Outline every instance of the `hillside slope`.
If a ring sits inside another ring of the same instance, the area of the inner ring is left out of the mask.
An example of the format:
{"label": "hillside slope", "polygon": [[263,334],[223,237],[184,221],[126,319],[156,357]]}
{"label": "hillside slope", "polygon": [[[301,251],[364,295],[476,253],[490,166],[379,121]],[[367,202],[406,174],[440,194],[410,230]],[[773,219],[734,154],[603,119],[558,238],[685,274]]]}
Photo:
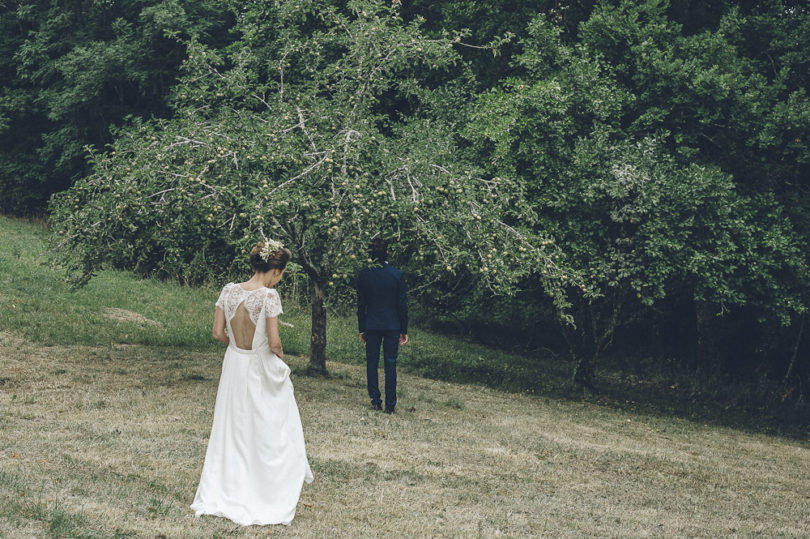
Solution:
{"label": "hillside slope", "polygon": [[[209,339],[212,289],[193,289],[162,282],[140,280],[120,272],[104,272],[79,292],[67,289],[57,272],[44,267],[43,229],[0,217],[0,537],[62,537],[381,536],[596,536],[803,536],[810,516],[810,443],[698,422],[580,402],[432,380],[401,372],[398,413],[390,417],[368,409],[363,366],[350,364],[359,349],[350,319],[336,317],[330,329],[333,355],[348,362],[330,362],[331,379],[304,377],[307,322],[305,311],[289,308],[283,333],[316,482],[305,487],[292,527],[240,528],[220,518],[195,519],[188,508],[196,488],[210,428],[223,348]],[[547,382],[563,376],[553,366],[426,332],[414,333],[419,347],[403,348],[403,371],[419,371],[444,356],[447,378],[467,365],[462,380],[488,373],[520,377],[521,369],[549,367]]]}

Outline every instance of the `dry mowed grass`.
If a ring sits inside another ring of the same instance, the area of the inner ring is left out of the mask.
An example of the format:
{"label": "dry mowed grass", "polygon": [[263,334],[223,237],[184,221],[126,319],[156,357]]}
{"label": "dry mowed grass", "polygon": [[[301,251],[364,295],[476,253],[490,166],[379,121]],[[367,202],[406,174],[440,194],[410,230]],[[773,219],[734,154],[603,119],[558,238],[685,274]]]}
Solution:
{"label": "dry mowed grass", "polygon": [[[196,488],[210,427],[221,359],[219,354],[146,346],[80,347],[42,347],[6,331],[0,337],[0,536],[179,537],[252,536],[333,537],[400,536],[571,536],[771,536],[798,537],[810,535],[810,450],[806,443],[664,418],[639,416],[578,402],[546,400],[400,375],[400,405],[394,417],[368,410],[363,369],[351,365],[329,364],[333,377],[326,380],[293,375],[315,481],[304,487],[295,521],[288,527],[239,527],[221,518],[195,518],[189,508]],[[304,358],[287,358],[294,370],[304,367]]]}

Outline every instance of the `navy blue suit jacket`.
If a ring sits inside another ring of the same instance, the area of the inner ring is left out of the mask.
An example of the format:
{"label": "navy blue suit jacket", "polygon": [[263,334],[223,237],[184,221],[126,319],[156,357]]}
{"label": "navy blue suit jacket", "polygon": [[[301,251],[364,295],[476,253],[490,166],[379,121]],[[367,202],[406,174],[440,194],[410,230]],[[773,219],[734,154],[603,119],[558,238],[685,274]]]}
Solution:
{"label": "navy blue suit jacket", "polygon": [[380,267],[366,268],[361,271],[358,278],[358,307],[357,311],[359,332],[364,334],[367,330],[386,331],[397,331],[402,334],[407,334],[407,327],[408,323],[407,312],[406,284],[402,271],[385,263]]}

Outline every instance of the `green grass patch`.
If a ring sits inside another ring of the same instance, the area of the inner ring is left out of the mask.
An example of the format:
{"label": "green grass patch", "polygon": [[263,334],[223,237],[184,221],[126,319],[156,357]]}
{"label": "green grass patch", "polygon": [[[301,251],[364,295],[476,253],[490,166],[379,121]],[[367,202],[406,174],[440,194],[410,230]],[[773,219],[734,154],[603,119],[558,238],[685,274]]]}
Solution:
{"label": "green grass patch", "polygon": [[0,216],[0,328],[24,335],[29,340],[46,345],[79,344],[83,345],[136,344],[191,347],[195,349],[216,347],[210,336],[212,313],[217,291],[207,288],[194,288],[152,279],[143,279],[121,271],[102,271],[83,288],[73,289],[66,283],[64,272],[51,266],[47,242],[48,231],[42,226]]}
{"label": "green grass patch", "polygon": [[[181,347],[196,350],[213,350],[222,346],[211,338],[214,306],[219,290],[212,287],[190,287],[154,279],[143,279],[122,271],[102,271],[83,288],[75,289],[68,285],[63,271],[51,266],[47,243],[47,230],[41,225],[0,216],[0,327],[20,334],[30,341],[46,345],[85,345],[89,346],[127,344]],[[410,334],[411,341],[400,349],[398,365],[406,371],[441,380],[478,383],[506,390],[533,393],[558,394],[566,388],[570,367],[566,362],[512,353],[413,327]],[[330,360],[353,364],[364,364],[364,347],[358,336],[355,318],[351,314],[329,313],[327,325],[327,354]],[[307,355],[309,350],[311,323],[309,310],[289,300],[285,304],[280,330],[286,354]]]}

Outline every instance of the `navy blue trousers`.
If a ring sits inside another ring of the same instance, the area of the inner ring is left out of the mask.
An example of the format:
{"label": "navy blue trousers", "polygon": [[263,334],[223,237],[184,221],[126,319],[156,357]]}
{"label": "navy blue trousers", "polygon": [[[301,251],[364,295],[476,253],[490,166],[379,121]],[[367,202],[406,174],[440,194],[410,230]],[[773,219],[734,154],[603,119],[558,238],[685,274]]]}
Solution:
{"label": "navy blue trousers", "polygon": [[399,342],[399,331],[374,331],[370,330],[365,332],[366,344],[367,378],[368,392],[372,405],[381,404],[381,395],[378,384],[378,370],[380,346],[382,345],[383,350],[385,381],[385,407],[393,410],[397,402],[396,395],[396,365]]}

